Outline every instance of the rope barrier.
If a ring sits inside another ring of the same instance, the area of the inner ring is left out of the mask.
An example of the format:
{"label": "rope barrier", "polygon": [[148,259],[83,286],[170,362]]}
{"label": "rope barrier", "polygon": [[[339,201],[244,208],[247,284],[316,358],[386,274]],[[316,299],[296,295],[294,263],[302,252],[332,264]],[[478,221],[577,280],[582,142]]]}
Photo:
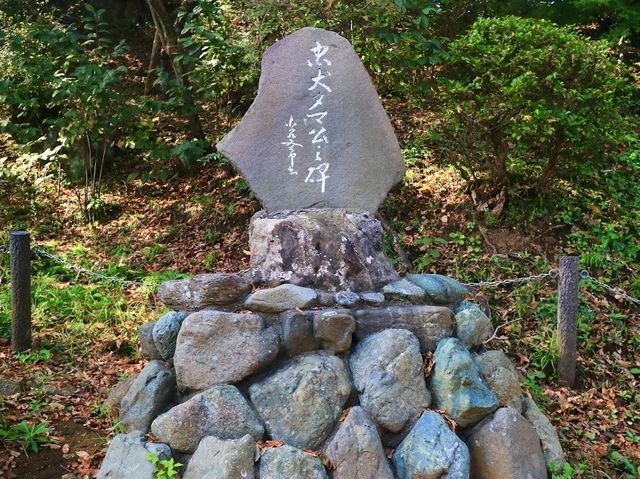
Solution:
{"label": "rope barrier", "polygon": [[[103,281],[126,286],[158,286],[162,283],[128,280],[112,276],[71,263],[62,258],[47,251],[40,246],[34,246],[31,251],[37,256],[45,258],[68,269],[77,273]],[[528,276],[496,280],[462,283],[467,286],[474,288],[510,286],[510,285],[527,283],[533,281],[556,280],[558,277],[558,270],[552,269],[547,272]],[[586,269],[580,272],[580,278],[591,282],[613,294],[617,298],[627,301],[636,305],[640,305],[640,299],[633,297],[622,289],[613,287],[599,280],[591,275]],[[0,254],[10,254],[8,245],[0,245]]]}

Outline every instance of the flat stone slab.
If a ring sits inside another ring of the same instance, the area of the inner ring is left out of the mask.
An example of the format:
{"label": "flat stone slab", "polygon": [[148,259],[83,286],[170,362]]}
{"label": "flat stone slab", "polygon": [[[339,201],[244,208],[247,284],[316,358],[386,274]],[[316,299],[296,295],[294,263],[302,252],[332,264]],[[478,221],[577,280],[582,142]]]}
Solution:
{"label": "flat stone slab", "polygon": [[386,329],[405,329],[410,331],[419,339],[422,352],[434,350],[439,340],[444,337],[451,335],[453,330],[453,318],[451,309],[444,307],[425,305],[409,305],[405,306],[392,306],[377,308],[365,308],[351,311],[356,321],[356,328],[355,335],[357,339],[362,339],[370,335]]}
{"label": "flat stone slab", "polygon": [[284,284],[273,288],[259,289],[249,296],[244,303],[244,307],[253,311],[257,311],[269,313],[277,313],[292,309],[303,309],[313,304],[317,298],[316,292],[312,289],[299,286],[292,284]]}
{"label": "flat stone slab", "polygon": [[176,311],[195,311],[216,306],[232,304],[241,301],[251,288],[250,282],[237,275],[226,273],[199,274],[189,279],[171,280],[161,284],[158,290],[158,296],[164,304]]}
{"label": "flat stone slab", "polygon": [[391,187],[404,175],[403,158],[392,126],[379,100],[376,90],[358,56],[348,41],[336,33],[316,28],[303,28],[272,45],[263,55],[258,95],[240,123],[216,147],[235,164],[268,211],[320,207],[339,208],[375,212]]}

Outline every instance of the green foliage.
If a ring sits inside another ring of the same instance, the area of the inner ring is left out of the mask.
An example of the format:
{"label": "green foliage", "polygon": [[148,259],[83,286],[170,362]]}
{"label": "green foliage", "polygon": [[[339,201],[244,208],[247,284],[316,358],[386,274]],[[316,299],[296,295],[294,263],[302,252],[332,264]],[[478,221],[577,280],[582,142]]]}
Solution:
{"label": "green foliage", "polygon": [[154,473],[154,479],[173,479],[177,477],[178,473],[178,468],[183,465],[180,463],[175,463],[173,457],[166,460],[160,460],[158,456],[151,452],[147,453],[147,459],[156,466]]}
{"label": "green foliage", "polygon": [[10,443],[16,443],[25,449],[34,452],[38,452],[40,446],[50,443],[49,435],[53,431],[48,427],[48,423],[43,421],[37,424],[30,424],[25,421],[20,422],[20,423],[8,426],[0,426],[0,441],[4,441]]}
{"label": "green foliage", "polygon": [[479,19],[466,35],[450,44],[452,59],[439,92],[439,98],[443,106],[444,123],[433,136],[438,151],[458,168],[471,186],[488,195],[506,187],[513,190],[546,189],[556,177],[574,178],[587,175],[604,164],[606,147],[621,143],[630,92],[624,65],[610,58],[606,43],[587,40],[565,28],[558,27],[547,21],[507,17],[496,19]]}

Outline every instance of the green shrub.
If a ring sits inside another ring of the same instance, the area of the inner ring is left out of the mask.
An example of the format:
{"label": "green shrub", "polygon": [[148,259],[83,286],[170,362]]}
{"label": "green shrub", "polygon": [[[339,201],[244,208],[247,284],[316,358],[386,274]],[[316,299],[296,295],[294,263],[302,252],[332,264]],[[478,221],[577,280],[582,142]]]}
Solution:
{"label": "green shrub", "polygon": [[473,189],[488,197],[500,191],[504,197],[507,190],[538,190],[546,188],[558,177],[573,178],[583,176],[602,166],[607,148],[620,142],[625,128],[625,114],[630,102],[630,89],[626,70],[622,63],[610,58],[607,43],[587,40],[568,29],[544,20],[524,19],[511,16],[497,19],[485,18],[477,20],[467,34],[450,44],[451,60],[437,97],[443,109],[443,125],[437,125],[436,148],[443,157],[457,167]]}

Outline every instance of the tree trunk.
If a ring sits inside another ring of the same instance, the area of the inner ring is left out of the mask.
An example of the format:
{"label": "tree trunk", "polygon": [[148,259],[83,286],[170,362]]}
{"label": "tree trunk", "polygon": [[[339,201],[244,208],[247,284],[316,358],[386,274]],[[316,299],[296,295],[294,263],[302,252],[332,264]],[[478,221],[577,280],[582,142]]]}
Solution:
{"label": "tree trunk", "polygon": [[192,138],[200,140],[206,141],[201,122],[197,113],[197,109],[189,90],[188,80],[185,74],[186,69],[181,60],[177,58],[181,51],[177,34],[173,27],[170,16],[162,0],[147,0],[156,28],[160,33],[160,39],[163,43],[164,50],[169,57],[177,79],[180,84],[182,92],[183,102],[186,109],[189,129]]}
{"label": "tree trunk", "polygon": [[159,62],[160,58],[162,40],[161,39],[159,30],[156,28],[148,71],[148,74],[145,83],[144,92],[147,96],[151,91],[153,84],[154,79]]}

